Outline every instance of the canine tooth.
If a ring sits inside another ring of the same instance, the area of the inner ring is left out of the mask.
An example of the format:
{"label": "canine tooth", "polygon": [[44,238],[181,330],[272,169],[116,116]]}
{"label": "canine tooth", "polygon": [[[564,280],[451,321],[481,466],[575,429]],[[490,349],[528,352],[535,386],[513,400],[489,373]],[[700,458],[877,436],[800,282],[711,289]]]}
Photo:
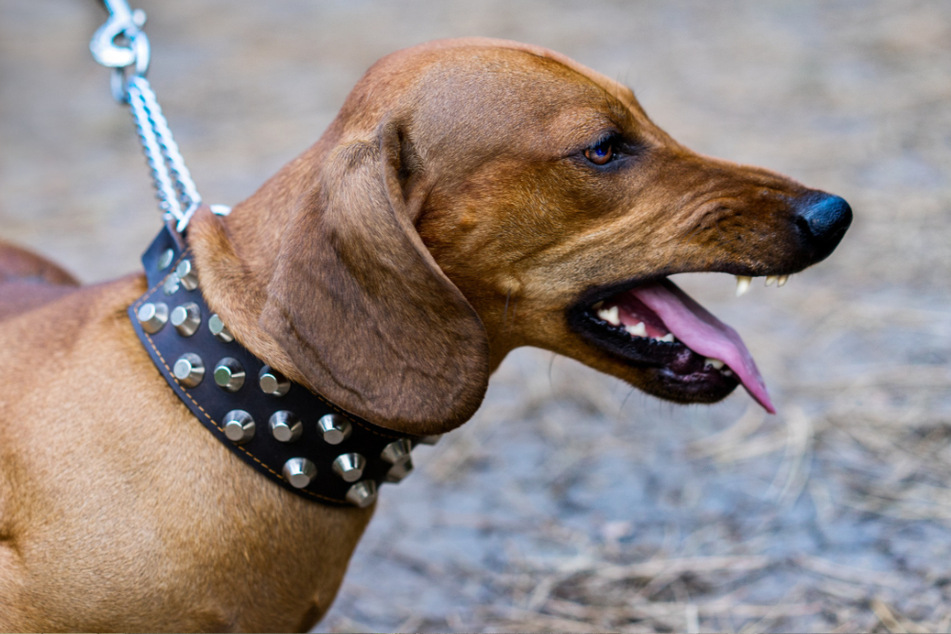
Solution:
{"label": "canine tooth", "polygon": [[672,333],[668,333],[668,334],[660,338],[659,337],[659,341],[666,342],[674,342],[676,341],[675,337]]}
{"label": "canine tooth", "polygon": [[765,286],[768,287],[772,285],[773,283],[777,283],[778,281],[778,276],[767,276],[765,282]]}
{"label": "canine tooth", "polygon": [[736,278],[737,282],[736,291],[736,296],[739,297],[745,294],[749,289],[752,281],[752,277],[748,276],[741,276],[737,275]]}
{"label": "canine tooth", "polygon": [[620,325],[619,310],[617,305],[607,309],[603,308],[597,311],[597,317],[614,326]]}
{"label": "canine tooth", "polygon": [[790,277],[787,275],[782,275],[777,277],[777,287],[781,287],[785,285]]}
{"label": "canine tooth", "polygon": [[712,358],[705,358],[705,364],[710,366],[717,370],[721,370],[725,366],[724,362],[718,359]]}
{"label": "canine tooth", "polygon": [[641,322],[635,325],[626,325],[625,329],[630,335],[640,337],[646,337],[647,333],[645,325],[643,322]]}

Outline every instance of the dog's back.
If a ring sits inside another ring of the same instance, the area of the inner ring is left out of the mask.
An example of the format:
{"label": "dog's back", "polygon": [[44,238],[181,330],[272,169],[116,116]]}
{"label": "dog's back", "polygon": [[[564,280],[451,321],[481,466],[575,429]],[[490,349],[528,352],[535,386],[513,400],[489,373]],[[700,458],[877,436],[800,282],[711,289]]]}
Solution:
{"label": "dog's back", "polygon": [[77,289],[80,284],[71,274],[52,262],[36,254],[17,246],[0,241],[0,320],[13,315],[22,313],[56,299]]}

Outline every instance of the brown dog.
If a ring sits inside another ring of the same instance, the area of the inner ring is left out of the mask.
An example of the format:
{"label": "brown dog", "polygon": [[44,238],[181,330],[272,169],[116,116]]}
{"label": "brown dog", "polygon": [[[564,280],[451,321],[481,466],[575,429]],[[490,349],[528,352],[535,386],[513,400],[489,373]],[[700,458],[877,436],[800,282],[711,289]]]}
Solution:
{"label": "brown dog", "polygon": [[[205,297],[242,343],[263,361],[350,411],[382,426],[412,434],[443,433],[465,423],[480,405],[489,375],[512,348],[530,344],[572,357],[656,395],[677,402],[717,402],[741,383],[764,407],[771,408],[752,361],[736,335],[664,278],[679,271],[718,271],[743,276],[790,275],[830,255],[852,219],[846,202],[766,171],[699,156],[676,143],[648,119],[628,89],[556,53],[530,46],[490,39],[436,42],[390,55],[367,71],[321,140],[223,218],[201,210],[188,233]],[[56,266],[8,247],[0,252],[0,552],[0,630],[33,630],[306,630],[328,609],[372,510],[317,504],[288,493],[243,464],[196,421],[158,374],[131,327],[125,310],[146,289],[142,274],[82,289]]]}

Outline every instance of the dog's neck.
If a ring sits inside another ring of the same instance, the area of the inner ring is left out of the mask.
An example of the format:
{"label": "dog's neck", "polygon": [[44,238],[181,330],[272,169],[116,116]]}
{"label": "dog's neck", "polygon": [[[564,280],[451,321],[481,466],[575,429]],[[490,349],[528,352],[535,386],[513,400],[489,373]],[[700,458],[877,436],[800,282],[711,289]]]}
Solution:
{"label": "dog's neck", "polygon": [[373,503],[380,483],[401,481],[412,469],[411,450],[417,443],[435,441],[392,432],[352,415],[302,385],[291,382],[283,374],[259,360],[235,338],[226,321],[206,303],[194,256],[182,237],[170,225],[163,229],[142,258],[149,290],[128,309],[136,332],[160,373],[196,418],[221,442],[253,468],[289,490],[313,501],[366,507]]}

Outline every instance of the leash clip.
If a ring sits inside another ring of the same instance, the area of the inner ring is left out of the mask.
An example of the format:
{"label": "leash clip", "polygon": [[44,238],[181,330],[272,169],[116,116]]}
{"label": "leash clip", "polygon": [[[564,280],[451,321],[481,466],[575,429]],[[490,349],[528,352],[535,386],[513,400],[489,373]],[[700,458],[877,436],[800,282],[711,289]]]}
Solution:
{"label": "leash clip", "polygon": [[132,68],[135,76],[144,77],[148,71],[150,60],[150,48],[147,35],[141,30],[146,21],[146,14],[142,9],[131,10],[126,0],[101,0],[109,15],[108,19],[94,34],[90,42],[90,50],[95,60],[103,66],[114,69],[112,80],[112,92],[118,102],[126,103],[128,99],[125,75],[127,69]]}
{"label": "leash clip", "polygon": [[94,59],[100,64],[113,70],[111,86],[113,96],[120,103],[130,107],[155,185],[160,209],[166,217],[175,220],[178,233],[184,232],[192,215],[201,204],[201,199],[146,76],[150,61],[150,44],[142,28],[147,20],[143,10],[131,10],[126,0],[100,0],[109,15],[107,21],[94,33],[89,46]]}

